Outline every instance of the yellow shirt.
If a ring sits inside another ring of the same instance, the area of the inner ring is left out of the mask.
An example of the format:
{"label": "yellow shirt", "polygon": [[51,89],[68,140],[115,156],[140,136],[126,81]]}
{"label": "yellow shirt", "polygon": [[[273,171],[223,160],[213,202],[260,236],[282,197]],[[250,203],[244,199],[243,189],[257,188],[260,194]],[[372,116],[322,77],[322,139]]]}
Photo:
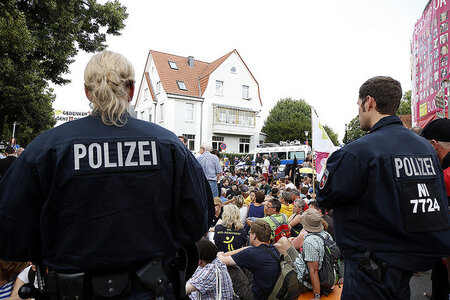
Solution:
{"label": "yellow shirt", "polygon": [[244,204],[248,206],[249,206],[252,201],[250,195],[244,200]]}
{"label": "yellow shirt", "polygon": [[280,213],[284,213],[289,218],[293,213],[293,206],[292,204],[286,205],[285,204],[281,204],[281,208]]}

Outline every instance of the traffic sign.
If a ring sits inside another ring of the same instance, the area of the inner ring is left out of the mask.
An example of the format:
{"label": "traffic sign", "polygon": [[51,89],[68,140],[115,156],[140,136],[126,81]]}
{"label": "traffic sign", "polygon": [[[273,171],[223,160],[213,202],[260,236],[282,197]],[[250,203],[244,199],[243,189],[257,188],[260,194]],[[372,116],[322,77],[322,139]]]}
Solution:
{"label": "traffic sign", "polygon": [[220,146],[220,147],[222,151],[226,150],[227,146],[225,143],[221,143]]}

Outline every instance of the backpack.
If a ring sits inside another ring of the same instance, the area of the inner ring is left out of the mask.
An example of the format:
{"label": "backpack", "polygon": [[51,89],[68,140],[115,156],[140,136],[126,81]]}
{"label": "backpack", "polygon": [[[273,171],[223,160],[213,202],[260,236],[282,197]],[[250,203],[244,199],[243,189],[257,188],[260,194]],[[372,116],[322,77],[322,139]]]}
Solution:
{"label": "backpack", "polygon": [[[327,295],[332,292],[332,287],[342,278],[340,270],[340,262],[341,254],[339,249],[336,243],[330,238],[325,238],[318,233],[310,233],[305,237],[305,241],[308,236],[313,235],[319,236],[323,240],[324,250],[324,255],[321,267],[319,271],[319,275],[321,291],[322,294]],[[304,260],[304,252],[302,252],[302,257]]]}
{"label": "backpack", "polygon": [[277,221],[275,217],[271,216],[268,217],[273,221],[276,227],[274,231],[274,242],[276,242],[282,237],[290,237],[291,233],[291,229],[289,228],[288,221],[286,215],[282,214],[283,222],[283,224],[281,224]]}
{"label": "backpack", "polygon": [[272,257],[276,260],[280,267],[280,274],[273,288],[271,293],[268,297],[268,300],[287,300],[299,298],[298,297],[301,291],[299,282],[297,278],[297,274],[292,265],[288,264],[283,255],[278,258],[270,250],[265,247],[263,247],[264,250],[272,255]]}

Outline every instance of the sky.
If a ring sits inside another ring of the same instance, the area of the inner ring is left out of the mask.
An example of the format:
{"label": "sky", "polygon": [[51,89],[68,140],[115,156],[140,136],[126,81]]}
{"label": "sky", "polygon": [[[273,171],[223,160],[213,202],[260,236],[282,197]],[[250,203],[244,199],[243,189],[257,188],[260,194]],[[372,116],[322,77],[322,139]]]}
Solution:
{"label": "sky", "polygon": [[[152,1],[134,0],[120,0],[126,6],[129,16],[121,36],[107,36],[108,50],[124,54],[135,66],[137,87],[141,80],[149,49],[211,62],[234,49],[238,51],[259,84],[263,106],[262,119],[266,117],[278,100],[289,97],[304,100],[315,108],[321,123],[329,126],[338,134],[341,142],[345,132],[345,124],[357,115],[358,88],[369,78],[380,75],[390,76],[400,81],[404,92],[411,89],[410,44],[415,23],[420,18],[428,0],[314,0],[254,1],[176,0]],[[54,109],[88,111],[89,103],[84,94],[83,81],[84,68],[93,54],[80,51],[65,77],[73,82],[64,86],[53,86],[57,98],[53,105]]]}

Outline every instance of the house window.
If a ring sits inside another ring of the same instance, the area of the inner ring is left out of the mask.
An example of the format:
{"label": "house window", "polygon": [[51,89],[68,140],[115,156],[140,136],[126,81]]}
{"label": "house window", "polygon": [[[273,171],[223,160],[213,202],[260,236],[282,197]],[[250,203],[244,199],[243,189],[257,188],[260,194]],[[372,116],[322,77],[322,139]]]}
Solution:
{"label": "house window", "polygon": [[220,136],[213,136],[212,139],[212,148],[217,150],[221,151],[220,146],[221,142],[222,144],[224,140],[224,137]]}
{"label": "house window", "polygon": [[153,113],[149,112],[149,117],[148,121],[151,122],[152,122],[152,114]]}
{"label": "house window", "polygon": [[195,135],[189,134],[183,134],[183,135],[187,140],[189,150],[194,151],[195,145]]}
{"label": "house window", "polygon": [[185,85],[184,81],[177,81],[179,80],[176,81],[178,86],[180,90],[184,90],[187,91],[186,85]]}
{"label": "house window", "polygon": [[249,153],[249,149],[250,139],[248,138],[240,138],[239,141],[239,152],[242,153]]}
{"label": "house window", "polygon": [[218,81],[217,79],[216,84],[216,95],[218,95],[222,96],[223,94],[223,81]]}
{"label": "house window", "polygon": [[144,101],[147,101],[148,99],[148,92],[149,92],[148,88],[145,88],[144,93]]}
{"label": "house window", "polygon": [[141,114],[140,119],[143,120],[144,120],[144,117],[145,111],[142,111]]}
{"label": "house window", "polygon": [[235,109],[224,107],[216,106],[218,107],[214,107],[214,117],[213,122],[218,123],[238,125],[246,126],[255,127],[256,112],[251,111],[247,111]]}
{"label": "house window", "polygon": [[234,67],[231,68],[231,73],[236,74],[236,68]]}
{"label": "house window", "polygon": [[160,106],[160,123],[163,122],[164,122],[164,103],[161,103]]}
{"label": "house window", "polygon": [[242,98],[248,100],[249,98],[249,86],[243,85],[242,86]]}
{"label": "house window", "polygon": [[194,104],[192,103],[186,103],[186,121],[193,121],[194,119]]}
{"label": "house window", "polygon": [[161,85],[161,81],[158,81],[156,85],[156,94],[159,94],[160,92]]}
{"label": "house window", "polygon": [[178,70],[178,68],[176,62],[172,61],[168,61],[170,68],[173,69]]}

